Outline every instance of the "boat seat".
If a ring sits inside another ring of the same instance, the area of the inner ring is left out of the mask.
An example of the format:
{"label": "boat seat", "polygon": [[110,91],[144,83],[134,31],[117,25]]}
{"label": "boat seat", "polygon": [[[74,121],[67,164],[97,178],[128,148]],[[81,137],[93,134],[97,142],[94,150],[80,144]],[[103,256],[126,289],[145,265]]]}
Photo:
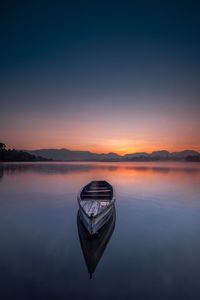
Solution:
{"label": "boat seat", "polygon": [[93,199],[109,199],[113,196],[111,195],[104,196],[100,195],[97,195],[93,196],[89,195],[85,195],[81,198],[86,199],[84,198]]}
{"label": "boat seat", "polygon": [[92,197],[84,196],[81,198],[85,201],[89,201],[94,200],[103,201],[101,200],[106,201],[111,201],[112,197],[113,196],[105,197],[96,197],[98,196]]}
{"label": "boat seat", "polygon": [[102,189],[106,189],[110,187],[107,186],[90,186],[86,188],[91,189],[100,189],[98,190]]}
{"label": "boat seat", "polygon": [[93,190],[86,190],[85,192],[89,193],[93,193],[98,192],[96,193],[109,192],[112,190],[107,189],[95,190],[97,189]]}
{"label": "boat seat", "polygon": [[102,194],[107,195],[112,194],[112,192],[110,191],[100,191],[102,192],[98,191],[85,191],[81,194],[83,195],[87,194],[92,195],[96,195],[94,194],[99,195],[104,195]]}
{"label": "boat seat", "polygon": [[92,197],[107,197],[112,196],[112,193],[83,193],[82,196],[85,197],[85,196]]}

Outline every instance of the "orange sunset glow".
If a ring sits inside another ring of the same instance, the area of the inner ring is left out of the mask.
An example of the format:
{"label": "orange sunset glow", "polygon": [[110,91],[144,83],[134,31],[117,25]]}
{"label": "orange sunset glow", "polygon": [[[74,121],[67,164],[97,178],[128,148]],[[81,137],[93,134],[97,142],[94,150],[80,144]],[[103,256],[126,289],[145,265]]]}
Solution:
{"label": "orange sunset glow", "polygon": [[[180,27],[179,16],[173,20],[161,18],[158,26],[154,17],[150,18],[126,15],[122,13],[121,18],[115,17],[121,14],[121,8],[117,15],[104,15],[106,24],[102,23],[103,19],[98,16],[91,20],[89,15],[82,20],[82,10],[79,11],[76,26],[71,24],[72,20],[65,17],[63,21],[66,26],[60,26],[46,15],[47,28],[34,23],[34,30],[29,32],[29,26],[25,26],[29,19],[12,18],[4,28],[8,28],[8,32],[15,32],[16,24],[22,22],[21,26],[11,40],[7,40],[8,33],[4,32],[5,51],[2,60],[3,79],[1,85],[0,134],[1,142],[6,144],[8,148],[28,150],[51,148],[89,151],[97,153],[103,153],[114,152],[118,154],[124,154],[138,152],[150,152],[160,150],[181,151],[186,149],[200,151],[200,139],[199,130],[200,126],[199,51],[195,31],[198,27],[184,22],[185,26],[192,26],[191,35],[184,27]],[[41,35],[45,36],[42,40],[37,37]],[[14,51],[16,43],[18,51]],[[170,30],[167,35],[165,30]],[[43,26],[45,21],[41,19]]]}
{"label": "orange sunset glow", "polygon": [[[199,120],[191,117],[188,120],[182,119],[175,120],[176,111],[173,117],[165,115],[164,123],[160,117],[146,116],[146,123],[142,120],[127,118],[124,113],[119,120],[113,117],[112,122],[103,116],[99,116],[95,122],[89,115],[87,123],[83,117],[81,124],[80,117],[72,116],[70,121],[60,120],[53,118],[50,120],[41,117],[35,120],[26,118],[19,123],[18,119],[14,120],[10,120],[9,130],[4,129],[2,133],[1,137],[10,148],[23,149],[31,150],[31,149],[54,148],[66,148],[72,150],[77,150],[90,151],[98,153],[103,153],[114,152],[118,154],[124,154],[138,152],[150,152],[158,150],[179,151],[187,149],[200,150],[200,142],[198,130]],[[66,116],[66,120],[71,117]],[[95,115],[95,111],[92,113]]]}

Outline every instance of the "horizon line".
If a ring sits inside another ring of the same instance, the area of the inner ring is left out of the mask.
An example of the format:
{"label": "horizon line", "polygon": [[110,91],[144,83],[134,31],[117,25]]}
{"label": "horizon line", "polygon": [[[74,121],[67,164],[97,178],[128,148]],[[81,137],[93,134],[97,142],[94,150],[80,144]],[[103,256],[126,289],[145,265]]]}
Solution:
{"label": "horizon line", "polygon": [[15,150],[22,151],[28,151],[26,152],[32,151],[49,150],[65,150],[73,152],[87,152],[95,154],[103,155],[114,154],[122,157],[126,155],[137,154],[148,154],[148,155],[152,154],[156,152],[162,152],[164,151],[170,153],[168,154],[178,153],[186,151],[193,151],[199,154],[200,154],[200,151],[192,149],[185,149],[181,150],[171,151],[164,149],[158,150],[154,150],[149,152],[143,151],[139,151],[126,153],[120,154],[116,152],[112,151],[106,152],[97,152],[89,150],[77,150],[61,147],[63,148],[46,148],[28,149],[30,150],[24,149],[17,149]]}

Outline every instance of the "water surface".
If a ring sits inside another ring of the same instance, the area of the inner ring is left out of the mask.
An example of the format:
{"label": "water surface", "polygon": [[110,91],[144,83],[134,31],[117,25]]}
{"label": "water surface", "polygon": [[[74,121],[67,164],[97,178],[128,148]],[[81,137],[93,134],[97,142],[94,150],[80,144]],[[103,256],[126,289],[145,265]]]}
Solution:
{"label": "water surface", "polygon": [[[35,299],[39,300],[50,299],[126,299],[200,299],[200,163],[152,163],[5,163],[0,166],[0,299]],[[90,181],[101,179],[108,180],[114,187],[117,195],[115,224],[104,237],[105,247],[98,246],[102,255],[90,279],[77,225],[77,215],[78,207],[76,197],[80,188]]]}

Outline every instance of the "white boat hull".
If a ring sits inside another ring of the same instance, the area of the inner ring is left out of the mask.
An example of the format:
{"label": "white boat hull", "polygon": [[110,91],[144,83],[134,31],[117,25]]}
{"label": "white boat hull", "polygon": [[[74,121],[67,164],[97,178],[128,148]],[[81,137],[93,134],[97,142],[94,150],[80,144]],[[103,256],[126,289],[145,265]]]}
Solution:
{"label": "white boat hull", "polygon": [[93,235],[97,234],[98,232],[105,224],[110,218],[111,217],[114,205],[109,205],[111,206],[99,215],[95,217],[91,217],[87,216],[81,208],[79,210],[79,215],[82,222],[90,234]]}

